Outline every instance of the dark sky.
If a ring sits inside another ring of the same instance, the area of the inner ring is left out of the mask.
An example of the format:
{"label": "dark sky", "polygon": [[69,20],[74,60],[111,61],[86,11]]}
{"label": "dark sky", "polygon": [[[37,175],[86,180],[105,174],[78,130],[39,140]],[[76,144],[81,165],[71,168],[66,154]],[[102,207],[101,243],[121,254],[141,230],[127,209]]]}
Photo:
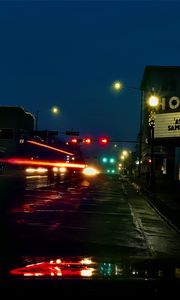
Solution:
{"label": "dark sky", "polygon": [[[140,92],[129,88],[124,88],[120,94],[114,94],[111,89],[112,82],[118,79],[128,86],[139,87],[145,66],[150,65],[180,65],[180,2],[146,1],[103,1],[48,1],[20,1],[4,2],[0,1],[0,105],[18,105],[35,114],[40,109],[39,122],[40,127],[62,131],[73,128],[83,135],[89,134],[95,137],[105,133],[114,139],[135,140],[137,135],[139,126]],[[61,116],[53,117],[49,110],[52,105],[58,105],[61,110]]]}

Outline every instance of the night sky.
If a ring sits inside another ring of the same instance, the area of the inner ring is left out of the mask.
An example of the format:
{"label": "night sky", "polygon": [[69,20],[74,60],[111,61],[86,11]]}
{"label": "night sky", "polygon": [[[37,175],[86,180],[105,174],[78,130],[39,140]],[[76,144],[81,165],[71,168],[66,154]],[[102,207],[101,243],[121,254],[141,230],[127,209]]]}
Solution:
{"label": "night sky", "polygon": [[[39,110],[39,128],[63,131],[72,128],[79,131],[83,135],[89,134],[97,137],[103,133],[113,139],[124,140],[136,140],[139,128],[140,92],[129,87],[139,87],[144,70],[146,65],[180,65],[180,40],[179,36],[180,22],[180,2],[146,1],[113,1],[54,1],[44,1],[4,2],[0,1],[0,105],[15,105],[23,107],[34,114]],[[111,85],[114,80],[121,80],[125,86],[119,94],[112,92]],[[50,108],[54,105],[60,106],[61,114],[57,117],[51,115]]]}

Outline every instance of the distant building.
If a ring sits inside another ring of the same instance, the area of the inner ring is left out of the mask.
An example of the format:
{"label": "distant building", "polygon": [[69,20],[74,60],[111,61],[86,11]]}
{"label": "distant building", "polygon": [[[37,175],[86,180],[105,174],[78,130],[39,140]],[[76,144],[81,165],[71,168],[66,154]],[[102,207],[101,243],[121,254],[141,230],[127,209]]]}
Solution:
{"label": "distant building", "polygon": [[24,139],[28,134],[34,130],[34,116],[30,113],[25,111],[24,108],[16,106],[0,106],[0,157],[4,156],[4,157],[18,154],[22,144],[24,143]]}
{"label": "distant building", "polygon": [[179,157],[180,149],[180,66],[146,66],[144,72],[141,84],[141,88],[143,95],[144,112],[142,136],[142,172],[143,170],[143,166],[150,158],[150,145],[149,140],[150,136],[149,117],[150,109],[147,104],[147,98],[154,93],[159,97],[160,103],[155,113],[155,124],[154,135],[155,149],[154,147],[155,168],[156,176],[164,176],[173,180],[180,180],[180,155]]}

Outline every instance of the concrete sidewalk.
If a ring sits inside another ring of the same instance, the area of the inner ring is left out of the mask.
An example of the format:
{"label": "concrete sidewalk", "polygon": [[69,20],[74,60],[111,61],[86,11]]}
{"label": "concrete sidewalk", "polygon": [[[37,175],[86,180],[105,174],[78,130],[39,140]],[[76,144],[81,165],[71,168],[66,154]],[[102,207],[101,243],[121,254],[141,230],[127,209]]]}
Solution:
{"label": "concrete sidewalk", "polygon": [[142,192],[163,215],[179,230],[180,230],[180,181],[172,182],[166,179],[156,179],[153,191],[150,190],[147,186],[146,182],[145,177],[140,177],[142,178],[136,177],[138,178],[130,178],[129,180],[139,192]]}

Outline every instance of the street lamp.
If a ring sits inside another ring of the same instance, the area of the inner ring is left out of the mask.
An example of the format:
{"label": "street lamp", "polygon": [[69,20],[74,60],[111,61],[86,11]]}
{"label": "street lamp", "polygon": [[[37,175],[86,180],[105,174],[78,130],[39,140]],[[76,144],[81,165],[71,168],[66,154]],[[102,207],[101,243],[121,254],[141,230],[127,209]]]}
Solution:
{"label": "street lamp", "polygon": [[127,150],[123,150],[122,155],[126,157],[128,156],[128,151]]}
{"label": "street lamp", "polygon": [[154,166],[154,136],[155,118],[155,108],[158,106],[159,102],[159,98],[157,96],[153,95],[149,97],[148,101],[149,107],[150,105],[151,109],[149,116],[150,135],[151,149],[151,157],[150,180],[150,189],[153,190],[155,181]]}
{"label": "street lamp", "polygon": [[[52,106],[50,110],[52,115],[59,115],[60,114],[60,110],[59,107],[55,106]],[[36,113],[35,129],[37,132],[39,128],[39,118],[40,110],[37,110]]]}
{"label": "street lamp", "polygon": [[58,107],[57,106],[53,106],[51,109],[52,114],[57,115],[61,112],[60,111]]}
{"label": "street lamp", "polygon": [[151,95],[148,100],[148,103],[150,107],[157,107],[159,102],[159,98],[157,96],[153,95]]}
{"label": "street lamp", "polygon": [[[140,110],[139,127],[139,135],[138,152],[139,161],[138,166],[138,175],[140,178],[141,173],[141,169],[142,151],[142,139],[143,115],[143,107],[144,93],[143,89],[139,87],[127,86],[125,84],[125,88],[136,90],[140,91]],[[124,84],[121,81],[117,80],[113,82],[112,87],[115,92],[118,92],[124,88]]]}
{"label": "street lamp", "polygon": [[122,90],[123,86],[122,82],[118,80],[117,80],[113,82],[112,86],[113,90],[118,92],[118,91]]}

